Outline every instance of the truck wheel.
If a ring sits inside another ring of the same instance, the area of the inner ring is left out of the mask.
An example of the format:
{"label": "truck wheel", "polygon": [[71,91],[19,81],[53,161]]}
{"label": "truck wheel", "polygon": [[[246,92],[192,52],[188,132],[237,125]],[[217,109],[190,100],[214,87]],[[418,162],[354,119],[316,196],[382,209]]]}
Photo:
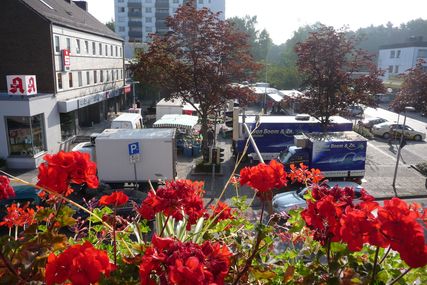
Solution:
{"label": "truck wheel", "polygon": [[421,135],[415,135],[414,138],[415,141],[421,141],[422,139]]}
{"label": "truck wheel", "polygon": [[390,134],[387,132],[383,134],[383,138],[385,139],[389,139],[390,138]]}

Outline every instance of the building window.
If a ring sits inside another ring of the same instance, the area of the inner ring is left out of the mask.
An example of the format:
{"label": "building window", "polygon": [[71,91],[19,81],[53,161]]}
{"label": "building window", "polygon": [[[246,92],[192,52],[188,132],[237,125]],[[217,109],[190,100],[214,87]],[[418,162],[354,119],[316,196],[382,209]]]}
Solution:
{"label": "building window", "polygon": [[123,79],[123,69],[121,69],[120,72],[120,78]]}
{"label": "building window", "polygon": [[85,41],[85,53],[88,54],[89,54],[89,42],[87,41]]}
{"label": "building window", "polygon": [[70,38],[66,38],[66,42],[67,50],[71,52],[71,43]]}
{"label": "building window", "polygon": [[92,42],[92,54],[95,55],[96,55],[96,43],[94,42]]}
{"label": "building window", "polygon": [[109,72],[110,71],[106,70],[106,81],[109,82],[110,81],[110,77]]}
{"label": "building window", "polygon": [[144,2],[148,3],[152,3],[152,0],[147,0]]}
{"label": "building window", "polygon": [[146,17],[146,21],[144,22],[148,23],[152,23],[152,18],[150,17]]}
{"label": "building window", "polygon": [[109,46],[105,45],[105,56],[108,56],[108,47]]}
{"label": "building window", "polygon": [[94,84],[98,83],[97,82],[97,72],[98,71],[94,70]]}
{"label": "building window", "polygon": [[118,70],[115,70],[116,74],[116,79],[117,81],[119,79],[118,75],[119,76]]}
{"label": "building window", "polygon": [[99,43],[99,55],[102,55],[102,45],[103,44]]}
{"label": "building window", "polygon": [[111,47],[110,50],[110,56],[114,56],[113,51],[113,45],[109,46]]}
{"label": "building window", "polygon": [[119,26],[118,29],[119,27],[119,32],[125,32],[125,27]]}
{"label": "building window", "polygon": [[79,39],[76,39],[76,53],[79,54],[80,54],[81,50],[80,41]]}
{"label": "building window", "polygon": [[65,140],[76,135],[76,127],[75,112],[69,112],[67,113],[60,113],[60,120],[61,136],[62,140]]}
{"label": "building window", "polygon": [[396,58],[400,58],[401,52],[401,50],[397,50]]}
{"label": "building window", "polygon": [[117,58],[118,54],[118,46],[115,46],[115,55]]}
{"label": "building window", "polygon": [[54,40],[55,48],[55,52],[58,52],[59,54],[60,50],[59,36],[55,36],[55,42]]}
{"label": "building window", "polygon": [[16,116],[6,117],[7,131],[9,142],[9,155],[28,156],[34,157],[33,156],[41,152],[46,150],[45,141],[44,122],[44,118],[43,114],[39,114],[34,116]]}
{"label": "building window", "polygon": [[119,56],[122,57],[122,49],[123,48],[119,47]]}
{"label": "building window", "polygon": [[199,5],[200,4],[203,4],[203,0],[198,0]]}
{"label": "building window", "polygon": [[388,68],[388,73],[392,73],[393,71],[393,67],[391,64]]}
{"label": "building window", "polygon": [[119,7],[119,11],[120,13],[124,13],[125,11],[125,7]]}
{"label": "building window", "polygon": [[146,13],[152,13],[152,8],[150,7],[146,7],[145,10]]}
{"label": "building window", "polygon": [[69,88],[72,88],[73,86],[73,76],[71,75],[73,75],[71,71],[69,74],[68,72],[68,78],[69,76],[68,80],[69,78]]}
{"label": "building window", "polygon": [[124,17],[118,17],[118,22],[125,22],[126,20],[126,18]]}
{"label": "building window", "polygon": [[419,49],[418,52],[418,58],[427,58],[427,49]]}
{"label": "building window", "polygon": [[398,73],[399,71],[399,67],[400,66],[396,65],[394,71],[394,73]]}
{"label": "building window", "polygon": [[58,90],[62,90],[63,88],[62,77],[62,73],[57,73],[57,82]]}
{"label": "building window", "polygon": [[147,33],[151,33],[152,31],[152,27],[148,26],[147,27],[146,25],[145,30]]}
{"label": "building window", "polygon": [[103,70],[100,70],[100,81],[101,83],[104,82],[104,74]]}
{"label": "building window", "polygon": [[86,82],[88,86],[90,83],[90,73],[88,70],[86,73]]}
{"label": "building window", "polygon": [[111,70],[112,81],[114,82],[115,78],[114,74],[115,76],[114,71],[114,70]]}
{"label": "building window", "polygon": [[395,51],[393,50],[391,51],[390,52],[390,58],[395,58]]}
{"label": "building window", "polygon": [[82,87],[83,84],[82,73],[80,70],[78,73],[78,83],[79,87]]}

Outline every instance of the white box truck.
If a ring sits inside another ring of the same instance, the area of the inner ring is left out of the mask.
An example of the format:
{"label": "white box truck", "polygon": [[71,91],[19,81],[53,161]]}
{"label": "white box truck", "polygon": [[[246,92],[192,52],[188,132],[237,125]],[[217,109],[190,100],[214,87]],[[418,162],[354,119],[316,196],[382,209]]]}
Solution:
{"label": "white box truck", "polygon": [[175,129],[106,129],[102,133],[97,135],[94,141],[94,145],[88,142],[75,147],[73,151],[89,152],[97,164],[98,176],[101,183],[109,184],[113,188],[120,188],[124,186],[124,183],[144,183],[150,181],[154,183],[160,180],[170,180],[176,178],[176,152]]}

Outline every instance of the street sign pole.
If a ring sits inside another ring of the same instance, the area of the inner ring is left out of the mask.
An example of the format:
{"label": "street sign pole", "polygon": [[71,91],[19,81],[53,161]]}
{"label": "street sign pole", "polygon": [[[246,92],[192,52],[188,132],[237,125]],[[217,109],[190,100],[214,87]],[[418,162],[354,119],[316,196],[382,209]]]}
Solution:
{"label": "street sign pole", "polygon": [[140,152],[139,143],[137,142],[133,143],[128,144],[128,151],[130,163],[133,164],[135,181],[134,186],[136,191],[139,187],[138,183],[137,174],[136,164],[140,159]]}

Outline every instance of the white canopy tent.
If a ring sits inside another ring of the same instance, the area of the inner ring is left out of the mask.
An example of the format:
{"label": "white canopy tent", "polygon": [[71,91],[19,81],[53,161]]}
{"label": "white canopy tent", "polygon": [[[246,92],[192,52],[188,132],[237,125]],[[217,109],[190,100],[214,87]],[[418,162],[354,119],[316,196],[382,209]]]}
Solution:
{"label": "white canopy tent", "polygon": [[153,125],[154,128],[184,128],[189,129],[194,128],[195,124],[196,126],[198,122],[198,117],[196,116],[177,114],[165,114],[167,115],[163,115],[161,119],[156,121]]}

